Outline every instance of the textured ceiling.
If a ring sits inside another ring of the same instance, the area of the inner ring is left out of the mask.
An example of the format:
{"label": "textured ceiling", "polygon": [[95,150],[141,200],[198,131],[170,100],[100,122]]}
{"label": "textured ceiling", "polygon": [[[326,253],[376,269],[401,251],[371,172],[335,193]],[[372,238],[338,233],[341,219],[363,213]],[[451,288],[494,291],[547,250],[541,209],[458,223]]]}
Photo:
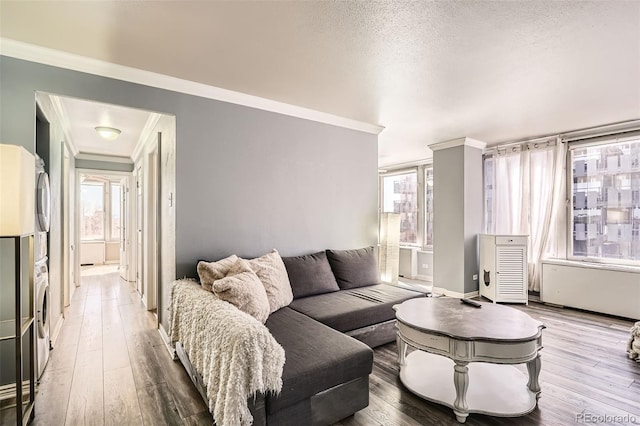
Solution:
{"label": "textured ceiling", "polygon": [[387,165],[431,156],[427,145],[464,136],[494,144],[501,141],[640,118],[640,1],[493,2],[479,1],[426,2],[371,1],[251,2],[124,1],[108,2],[1,2],[0,36],[267,98],[387,127],[379,137],[380,165]]}

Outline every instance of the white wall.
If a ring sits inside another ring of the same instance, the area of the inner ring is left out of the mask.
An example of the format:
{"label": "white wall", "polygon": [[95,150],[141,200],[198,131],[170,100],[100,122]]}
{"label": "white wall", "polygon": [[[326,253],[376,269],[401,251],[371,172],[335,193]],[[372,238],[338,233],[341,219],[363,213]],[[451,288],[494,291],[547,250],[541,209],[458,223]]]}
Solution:
{"label": "white wall", "polygon": [[[161,290],[175,279],[175,150],[175,116],[162,115],[148,137],[135,160],[134,171],[141,167],[143,196],[143,220],[145,224],[145,230],[143,246],[143,274],[144,300],[149,310],[156,307],[155,299],[156,295],[164,302],[160,305],[166,307],[168,312],[170,294]],[[151,205],[150,159],[153,152],[160,156],[157,177],[160,188],[158,192],[159,198],[155,204]],[[149,226],[151,219],[162,223],[160,235],[156,235],[155,229]],[[158,312],[160,322],[165,312]],[[132,193],[132,202],[136,195]],[[161,289],[157,294],[158,285]],[[159,136],[160,132],[160,144],[158,144]],[[133,245],[135,251],[135,241]]]}
{"label": "white wall", "polygon": [[[64,258],[62,250],[62,234],[63,228],[62,205],[62,159],[62,143],[65,143],[65,137],[61,126],[48,97],[38,95],[38,103],[49,124],[49,158],[45,159],[48,168],[51,192],[51,216],[50,229],[48,237],[49,243],[49,270],[50,304],[50,329],[53,334],[62,324],[64,304],[63,293],[63,276]],[[35,117],[35,105],[33,112]]]}

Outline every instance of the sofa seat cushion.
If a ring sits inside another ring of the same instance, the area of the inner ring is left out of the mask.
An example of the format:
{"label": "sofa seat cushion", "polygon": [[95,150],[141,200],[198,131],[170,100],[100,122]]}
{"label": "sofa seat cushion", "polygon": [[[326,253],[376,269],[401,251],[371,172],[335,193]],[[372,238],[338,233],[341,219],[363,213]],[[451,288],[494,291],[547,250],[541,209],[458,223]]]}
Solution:
{"label": "sofa seat cushion", "polygon": [[295,300],[290,304],[291,308],[319,321],[336,330],[345,332],[391,320],[395,318],[395,312],[392,307],[406,300],[418,297],[425,297],[424,293],[386,284],[375,285],[308,297]]}
{"label": "sofa seat cushion", "polygon": [[366,345],[289,308],[285,307],[271,314],[266,323],[268,329],[285,351],[286,359],[282,376],[283,384],[281,392],[278,396],[267,396],[267,413],[272,413],[306,399],[322,391],[371,373],[373,362],[373,351]]}

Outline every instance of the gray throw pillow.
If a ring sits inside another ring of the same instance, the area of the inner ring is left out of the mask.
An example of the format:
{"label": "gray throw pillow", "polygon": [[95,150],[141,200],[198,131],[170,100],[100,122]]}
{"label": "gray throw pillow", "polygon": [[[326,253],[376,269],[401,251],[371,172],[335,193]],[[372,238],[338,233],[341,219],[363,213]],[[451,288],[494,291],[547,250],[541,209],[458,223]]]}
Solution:
{"label": "gray throw pillow", "polygon": [[282,258],[286,268],[293,293],[294,299],[320,294],[332,292],[340,290],[335,277],[332,271],[325,252],[321,252],[300,256]]}
{"label": "gray throw pillow", "polygon": [[216,262],[200,261],[197,266],[197,270],[202,287],[210,292],[211,290],[213,282],[225,277],[230,269],[239,258],[235,255],[232,255]]}
{"label": "gray throw pillow", "polygon": [[379,271],[376,252],[373,246],[363,248],[350,250],[326,250],[328,260],[339,287],[342,289],[347,289],[376,284],[380,283]]}

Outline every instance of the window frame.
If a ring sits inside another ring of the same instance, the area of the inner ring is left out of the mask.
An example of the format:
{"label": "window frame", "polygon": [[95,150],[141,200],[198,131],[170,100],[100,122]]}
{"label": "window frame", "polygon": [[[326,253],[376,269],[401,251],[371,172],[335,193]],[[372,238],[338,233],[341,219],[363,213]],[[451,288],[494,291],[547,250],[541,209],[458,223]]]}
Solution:
{"label": "window frame", "polygon": [[[79,205],[80,217],[78,238],[81,243],[96,242],[103,242],[107,243],[120,241],[120,235],[112,237],[112,217],[113,209],[111,196],[112,194],[112,185],[122,186],[120,179],[110,175],[93,174],[82,172],[79,176],[100,176],[104,180],[90,180],[79,183],[81,192],[83,185],[92,186],[101,186],[103,198],[103,233],[101,238],[83,238],[81,224],[83,219],[82,212],[82,198],[80,195]],[[122,203],[122,199],[120,194],[120,203]]]}
{"label": "window frame", "polygon": [[383,171],[379,172],[379,195],[378,218],[380,224],[380,219],[383,212],[384,198],[384,178],[402,175],[411,173],[415,173],[417,182],[416,188],[417,196],[416,200],[417,210],[417,218],[416,243],[400,242],[401,247],[417,248],[424,251],[433,251],[433,244],[427,244],[427,222],[427,208],[426,185],[427,169],[433,170],[433,161],[412,166]]}
{"label": "window frame", "polygon": [[[433,199],[434,168],[433,163],[426,163],[418,167],[422,170],[421,171],[423,181],[422,190],[418,189],[422,194],[423,199],[421,204],[422,208],[422,218],[420,218],[420,211],[418,217],[419,223],[421,223],[423,228],[421,233],[422,237],[422,242],[421,246],[424,251],[433,251],[434,244],[433,241],[429,245],[427,236],[428,226],[427,227],[429,209],[428,208],[428,203],[427,190],[429,186],[427,176],[428,170],[431,170],[432,176],[431,174],[432,182],[431,188],[432,193],[431,198]],[[420,187],[420,182],[418,182],[418,183]],[[432,223],[432,229],[433,227],[433,221]],[[433,228],[432,233],[433,235]]]}
{"label": "window frame", "polygon": [[[80,229],[79,238],[80,242],[95,242],[106,241],[105,238],[108,234],[107,233],[106,223],[107,211],[107,192],[105,188],[106,187],[105,182],[91,181],[87,182],[80,182],[81,195],[82,194],[82,186],[89,186],[102,187],[102,199],[103,197],[102,206],[103,217],[102,220],[102,238],[87,238],[83,236],[83,228],[81,224]],[[84,214],[83,203],[84,201],[81,196],[79,202],[80,200],[80,211],[81,215],[80,217],[82,225],[84,218]]]}
{"label": "window frame", "polygon": [[574,255],[574,197],[573,191],[574,187],[573,160],[573,153],[576,149],[595,148],[599,148],[624,143],[630,143],[634,141],[640,142],[640,132],[630,132],[630,134],[620,134],[606,135],[589,139],[579,139],[568,141],[566,161],[566,209],[565,213],[566,235],[566,260],[601,264],[606,265],[640,266],[640,260],[611,258],[612,257],[582,256]]}
{"label": "window frame", "polygon": [[405,247],[421,247],[422,245],[421,206],[422,201],[420,192],[421,182],[419,168],[416,166],[412,167],[404,168],[384,172],[379,174],[379,193],[378,222],[380,226],[381,216],[383,212],[384,200],[384,179],[388,177],[398,176],[412,173],[416,174],[417,185],[416,189],[417,193],[416,206],[417,204],[417,220],[416,239],[416,243],[412,243],[400,241],[400,246]]}
{"label": "window frame", "polygon": [[109,238],[104,241],[113,242],[120,241],[120,233],[114,237],[113,234],[113,186],[116,185],[120,188],[118,192],[119,199],[118,210],[120,210],[122,201],[122,196],[121,189],[122,185],[120,181],[118,181],[111,179],[109,181],[109,202],[108,209],[109,211],[107,220],[109,227]]}
{"label": "window frame", "polygon": [[[492,152],[485,152],[482,156],[483,182],[482,181],[483,189],[483,230],[485,234],[493,234],[495,231],[495,213],[494,204],[495,178],[495,164],[494,160],[495,154]],[[492,163],[490,180],[491,184],[491,200],[488,199],[487,186],[487,175],[488,171],[487,164],[488,159]],[[488,206],[491,205],[491,218],[488,218]]]}

